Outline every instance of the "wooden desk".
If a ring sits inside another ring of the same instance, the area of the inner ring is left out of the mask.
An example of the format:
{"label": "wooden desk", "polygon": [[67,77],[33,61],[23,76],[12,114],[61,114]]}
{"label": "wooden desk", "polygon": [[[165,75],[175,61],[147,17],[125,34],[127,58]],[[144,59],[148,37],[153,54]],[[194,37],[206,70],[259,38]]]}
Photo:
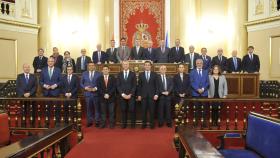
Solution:
{"label": "wooden desk", "polygon": [[179,135],[180,144],[179,151],[179,158],[223,158],[222,154],[215,148],[198,132],[195,129],[186,127],[181,127],[183,128],[180,128],[178,133]]}

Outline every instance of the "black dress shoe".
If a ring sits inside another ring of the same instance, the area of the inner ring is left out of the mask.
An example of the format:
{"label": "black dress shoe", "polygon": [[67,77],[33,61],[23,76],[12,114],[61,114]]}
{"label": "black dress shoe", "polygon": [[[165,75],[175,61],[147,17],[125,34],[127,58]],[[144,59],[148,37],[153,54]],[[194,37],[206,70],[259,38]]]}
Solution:
{"label": "black dress shoe", "polygon": [[114,129],[114,125],[112,124],[110,124],[109,128],[112,129]]}
{"label": "black dress shoe", "polygon": [[167,127],[172,128],[172,124],[171,123],[167,123]]}
{"label": "black dress shoe", "polygon": [[103,124],[99,127],[102,129],[106,127],[106,126],[107,125]]}
{"label": "black dress shoe", "polygon": [[150,125],[150,129],[154,129],[156,127],[154,125]]}
{"label": "black dress shoe", "polygon": [[147,128],[146,127],[146,125],[144,124],[140,127],[143,129]]}
{"label": "black dress shoe", "polygon": [[100,126],[99,123],[95,123],[95,127],[99,127]]}
{"label": "black dress shoe", "polygon": [[123,129],[127,128],[126,127],[126,124],[122,124],[121,127]]}
{"label": "black dress shoe", "polygon": [[88,122],[87,127],[91,127],[93,124],[94,123],[89,123]]}
{"label": "black dress shoe", "polygon": [[135,124],[131,124],[131,129],[135,129]]}
{"label": "black dress shoe", "polygon": [[162,127],[163,125],[163,123],[159,123],[158,126],[158,127]]}

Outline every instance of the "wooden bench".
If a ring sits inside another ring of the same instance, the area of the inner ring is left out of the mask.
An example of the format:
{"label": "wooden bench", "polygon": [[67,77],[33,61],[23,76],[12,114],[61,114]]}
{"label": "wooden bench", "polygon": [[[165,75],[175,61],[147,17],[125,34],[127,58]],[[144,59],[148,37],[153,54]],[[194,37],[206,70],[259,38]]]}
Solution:
{"label": "wooden bench", "polygon": [[214,147],[203,137],[201,133],[192,128],[186,127],[183,127],[179,128],[178,132],[180,144],[179,145],[179,158],[223,158],[223,157],[218,150]]}
{"label": "wooden bench", "polygon": [[[0,148],[0,157],[7,158],[14,158],[33,157],[39,155],[42,157],[45,157],[45,155],[50,156],[57,156],[64,157],[69,148],[69,145],[67,141],[67,137],[73,132],[73,125],[68,125],[65,124],[52,128],[42,132],[40,132],[36,135],[32,136],[30,136],[20,141],[14,143],[10,145]],[[56,152],[51,152],[51,151],[55,151]]]}

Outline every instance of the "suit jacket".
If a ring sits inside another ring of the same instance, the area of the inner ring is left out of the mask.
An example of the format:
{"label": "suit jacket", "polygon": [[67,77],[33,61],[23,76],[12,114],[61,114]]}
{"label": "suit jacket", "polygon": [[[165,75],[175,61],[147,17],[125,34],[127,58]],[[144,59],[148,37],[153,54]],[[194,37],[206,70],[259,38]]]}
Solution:
{"label": "suit jacket", "polygon": [[177,63],[183,63],[185,59],[185,52],[183,47],[179,47],[178,53],[176,50],[176,47],[172,47],[170,53],[169,58],[169,62],[172,63],[176,62]]}
{"label": "suit jacket", "polygon": [[37,84],[37,80],[34,74],[29,74],[29,76],[28,83],[26,83],[25,75],[24,73],[17,75],[16,86],[16,92],[18,97],[23,97],[24,93],[30,93],[30,96],[33,97],[36,95]]}
{"label": "suit jacket", "polygon": [[165,46],[164,52],[162,52],[161,47],[159,47],[155,50],[157,50],[155,56],[155,61],[153,62],[160,63],[169,63],[170,48],[166,47]]}
{"label": "suit jacket", "polygon": [[141,98],[151,97],[151,98],[158,94],[158,85],[157,74],[154,72],[150,71],[149,81],[147,81],[145,71],[139,74],[138,81],[138,88],[137,95],[143,97]]}
{"label": "suit jacket", "polygon": [[150,60],[154,62],[155,62],[156,58],[155,60],[156,56],[156,52],[157,53],[156,49],[152,48],[151,47],[151,51],[150,53],[148,48],[147,47],[144,51],[144,59],[146,60]]}
{"label": "suit jacket", "polygon": [[116,57],[119,64],[120,62],[125,60],[129,60],[130,52],[130,48],[127,46],[126,45],[123,53],[122,50],[123,52],[122,46],[118,47],[117,50]]}
{"label": "suit jacket", "polygon": [[222,61],[219,60],[218,56],[216,56],[212,58],[211,67],[213,68],[214,65],[219,65],[222,71],[227,71],[227,58],[224,56],[222,56]]}
{"label": "suit jacket", "polygon": [[227,71],[228,73],[237,72],[241,72],[242,68],[242,66],[241,59],[237,57],[236,56],[237,62],[237,69],[235,69],[233,58],[234,57],[232,57],[228,59],[227,64],[227,69],[228,67]]}
{"label": "suit jacket", "polygon": [[106,54],[108,55],[108,61],[110,61],[116,63],[117,63],[117,59],[116,55],[117,51],[117,48],[114,48],[113,52],[111,52],[111,48],[109,48],[106,50]]}
{"label": "suit jacket", "polygon": [[[61,80],[61,70],[59,68],[55,67],[53,69],[53,73],[51,77],[51,79],[48,72],[48,67],[45,67],[42,71],[40,75],[40,84],[43,90],[43,94],[44,96],[53,97],[59,96],[60,92]],[[43,87],[45,85],[43,84],[52,85],[56,84],[57,86],[57,88],[48,90]]]}
{"label": "suit jacket", "polygon": [[90,61],[91,63],[91,58],[89,56],[85,56],[85,60],[84,67],[86,69],[82,70],[81,68],[82,66],[81,65],[81,61],[82,57],[81,56],[77,58],[76,67],[76,73],[81,73],[85,71],[87,71],[87,65]]}
{"label": "suit jacket", "polygon": [[[226,79],[224,75],[220,75],[219,77],[219,81],[218,92],[220,98],[224,98],[223,97],[228,95],[228,92],[227,83]],[[213,98],[215,94],[215,86],[214,79],[212,75],[209,75],[209,85],[208,96],[209,98]]]}
{"label": "suit jacket", "polygon": [[125,94],[127,95],[132,94],[133,97],[135,94],[137,81],[136,78],[136,74],[134,72],[130,71],[129,72],[127,80],[124,79],[124,72],[122,71],[118,73],[117,78],[117,89],[120,95],[124,93]]}
{"label": "suit jacket", "polygon": [[[108,78],[107,88],[106,86],[104,78],[104,75],[101,75],[98,79],[98,83],[97,87],[98,85],[98,90],[100,98],[100,101],[103,102],[107,101],[107,102],[111,103],[115,101],[116,89],[116,80],[114,76],[113,75],[109,75]],[[109,96],[109,99],[105,99],[104,96],[106,94],[110,95]]]}
{"label": "suit jacket", "polygon": [[94,75],[92,79],[93,80],[90,80],[89,71],[86,71],[82,73],[82,76],[80,81],[80,85],[82,89],[85,89],[85,87],[95,88],[96,86],[97,90],[97,91],[93,92],[91,92],[84,90],[84,96],[87,97],[98,97],[98,89],[97,81],[98,79],[101,75],[101,73],[96,71],[94,71]]}
{"label": "suit jacket", "polygon": [[254,54],[253,55],[253,60],[251,60],[248,54],[244,56],[242,60],[242,67],[244,72],[252,73],[255,72],[259,72],[260,66],[260,61],[258,55]]}
{"label": "suit jacket", "polygon": [[[193,69],[197,68],[196,67],[196,60],[199,59],[199,54],[194,52],[193,59]],[[191,69],[191,62],[190,53],[187,53],[185,56],[185,62],[188,63],[189,63],[189,69]]]}
{"label": "suit jacket", "polygon": [[183,76],[183,81],[182,81],[179,73],[177,74],[173,77],[174,87],[173,89],[174,93],[174,94],[176,97],[180,97],[179,94],[181,94],[185,93],[185,96],[189,96],[190,94],[190,84],[189,75],[188,75],[184,73]]}
{"label": "suit jacket", "polygon": [[164,94],[161,93],[167,91],[169,92],[168,96],[170,96],[173,90],[173,82],[172,78],[167,76],[168,75],[165,75],[166,79],[166,82],[167,90],[164,89],[164,86],[163,81],[160,73],[158,76],[158,86],[159,84],[158,88],[158,92],[160,96]]}
{"label": "suit jacket", "polygon": [[[64,56],[61,55],[57,56],[57,58],[55,58],[55,65],[53,65],[61,70],[62,70],[63,61],[63,57]],[[55,57],[53,55],[50,57]]]}
{"label": "suit jacket", "polygon": [[41,69],[41,70],[45,67],[47,66],[47,62],[48,58],[44,56],[43,56],[41,60],[40,60],[39,56],[35,56],[37,57],[34,57],[33,63],[34,73],[38,72],[37,71],[37,69]]}
{"label": "suit jacket", "polygon": [[[197,97],[203,96],[207,96],[208,94],[209,82],[208,71],[206,70],[202,70],[202,76],[199,76],[198,71],[197,73],[197,69],[193,69],[190,73],[190,80],[192,91],[192,96]],[[197,90],[203,88],[204,88],[204,92],[201,94],[199,94]]]}
{"label": "suit jacket", "polygon": [[79,86],[79,81],[78,76],[77,76],[73,74],[72,75],[70,83],[68,81],[68,76],[67,74],[63,76],[62,79],[61,86],[61,90],[63,94],[64,97],[65,95],[65,93],[71,93],[71,98],[77,98],[77,94]]}
{"label": "suit jacket", "polygon": [[130,60],[144,60],[144,48],[143,47],[139,47],[138,55],[137,52],[136,47],[134,47],[131,49],[130,56]]}
{"label": "suit jacket", "polygon": [[108,61],[108,57],[106,53],[103,51],[101,51],[101,53],[100,62],[98,59],[98,51],[94,51],[92,57],[92,59],[93,63],[98,64],[96,63],[101,62],[103,64]]}
{"label": "suit jacket", "polygon": [[211,57],[207,55],[206,54],[206,58],[203,59],[202,55],[200,55],[199,58],[203,60],[203,69],[209,71],[211,67]]}

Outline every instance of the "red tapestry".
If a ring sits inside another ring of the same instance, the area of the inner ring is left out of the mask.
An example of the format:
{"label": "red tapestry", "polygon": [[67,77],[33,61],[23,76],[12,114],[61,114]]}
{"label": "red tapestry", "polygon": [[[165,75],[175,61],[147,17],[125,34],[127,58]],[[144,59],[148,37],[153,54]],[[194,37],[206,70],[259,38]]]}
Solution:
{"label": "red tapestry", "polygon": [[164,0],[120,0],[120,37],[126,37],[128,46],[133,47],[135,39],[139,39],[145,48],[148,40],[152,40],[155,45],[152,46],[157,47],[160,40],[165,38],[164,37]]}

